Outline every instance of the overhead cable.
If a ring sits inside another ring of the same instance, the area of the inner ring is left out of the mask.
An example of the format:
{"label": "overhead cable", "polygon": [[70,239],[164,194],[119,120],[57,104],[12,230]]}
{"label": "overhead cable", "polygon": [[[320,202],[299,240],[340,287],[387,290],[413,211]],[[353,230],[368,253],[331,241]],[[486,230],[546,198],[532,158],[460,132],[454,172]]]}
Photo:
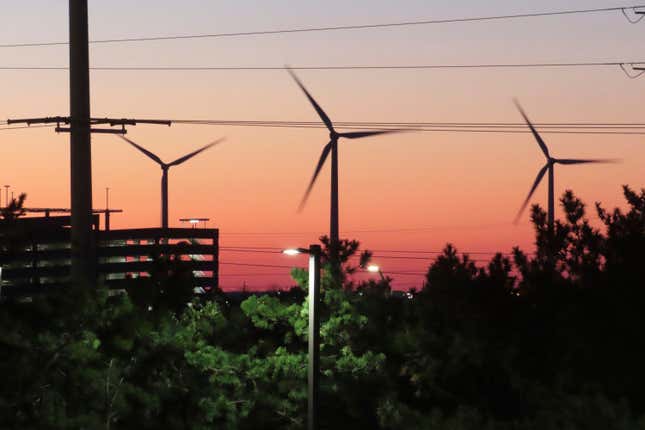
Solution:
{"label": "overhead cable", "polygon": [[[363,30],[430,25],[479,22],[531,18],[570,15],[604,13],[620,11],[630,23],[637,23],[642,17],[631,18],[627,13],[628,9],[638,15],[645,5],[634,5],[632,6],[585,9],[575,9],[512,14],[471,17],[467,17],[440,19],[427,19],[380,23],[337,25],[276,29],[214,33],[203,33],[176,35],[142,36],[96,39],[89,42],[91,44],[106,44],[165,41],[176,40],[228,38],[318,32],[353,30]],[[14,48],[60,46],[68,46],[68,41],[55,41],[53,42],[29,42],[0,44],[0,48]]]}

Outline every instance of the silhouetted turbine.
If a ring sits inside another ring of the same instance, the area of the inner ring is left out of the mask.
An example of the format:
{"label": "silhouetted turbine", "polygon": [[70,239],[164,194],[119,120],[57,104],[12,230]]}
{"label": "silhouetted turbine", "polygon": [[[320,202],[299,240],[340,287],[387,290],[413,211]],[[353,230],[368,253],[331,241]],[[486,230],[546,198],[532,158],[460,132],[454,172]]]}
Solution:
{"label": "silhouetted turbine", "polygon": [[615,162],[618,160],[600,159],[558,159],[551,157],[548,148],[539,134],[530,121],[517,100],[513,100],[530,129],[546,158],[546,164],[542,167],[538,173],[534,183],[527,197],[521,207],[516,217],[514,222],[517,223],[522,214],[539,184],[547,171],[549,172],[548,183],[548,224],[551,228],[554,224],[554,168],[555,164],[570,165],[579,164],[602,163],[608,163]]}
{"label": "silhouetted turbine", "polygon": [[127,138],[123,136],[118,136],[133,146],[155,162],[159,164],[162,170],[161,189],[161,220],[162,228],[168,228],[168,171],[170,167],[179,165],[187,161],[202,152],[212,147],[217,144],[222,142],[224,138],[219,139],[201,148],[179,158],[169,163],[165,163],[156,155]]}
{"label": "silhouetted turbine", "polygon": [[301,201],[298,211],[301,211],[304,207],[315,182],[328,156],[331,152],[331,194],[330,217],[330,243],[335,251],[339,241],[338,189],[338,142],[339,138],[356,139],[385,134],[394,133],[404,131],[399,129],[385,130],[362,131],[339,133],[334,129],[332,121],[314,99],[307,90],[291,69],[287,69],[293,78],[305,94],[308,99],[329,131],[330,140],[328,144],[324,147],[321,155],[311,180]]}

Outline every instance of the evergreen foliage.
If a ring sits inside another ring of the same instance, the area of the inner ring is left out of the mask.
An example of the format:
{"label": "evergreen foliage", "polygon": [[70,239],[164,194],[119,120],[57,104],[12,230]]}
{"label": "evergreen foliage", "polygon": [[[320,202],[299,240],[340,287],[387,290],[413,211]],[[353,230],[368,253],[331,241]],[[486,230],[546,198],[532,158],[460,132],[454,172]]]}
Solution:
{"label": "evergreen foliage", "polygon": [[[429,268],[422,290],[410,296],[391,291],[389,278],[355,284],[349,275],[358,269],[349,263],[360,247],[357,241],[341,242],[342,278],[338,284],[325,257],[321,299],[322,428],[347,429],[634,429],[645,428],[645,341],[639,333],[645,323],[645,192],[623,188],[628,210],[595,208],[603,228],[597,230],[588,220],[585,205],[568,190],[560,201],[566,216],[549,229],[544,211],[535,205],[531,214],[536,236],[536,254],[513,250],[512,259],[498,253],[482,268],[450,244]],[[306,421],[307,272],[296,268],[292,273],[296,287],[280,294],[251,295],[237,305],[218,295],[190,299],[190,280],[177,258],[161,257],[146,289],[118,295],[99,287],[92,291],[74,289],[0,304],[0,429],[302,429]],[[9,223],[21,209],[24,198],[3,217]],[[9,234],[0,245],[5,253],[11,250]],[[363,253],[360,264],[368,263],[371,254]],[[321,239],[328,250],[328,238]]]}

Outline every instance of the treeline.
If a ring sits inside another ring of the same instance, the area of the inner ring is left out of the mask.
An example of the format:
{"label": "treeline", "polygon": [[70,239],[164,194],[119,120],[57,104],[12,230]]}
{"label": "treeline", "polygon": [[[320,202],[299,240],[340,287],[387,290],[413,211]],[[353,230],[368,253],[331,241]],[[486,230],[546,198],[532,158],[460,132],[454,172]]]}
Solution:
{"label": "treeline", "polygon": [[[429,268],[424,285],[410,296],[392,293],[388,279],[353,284],[350,280],[358,241],[342,242],[343,280],[337,284],[326,269],[323,278],[321,339],[322,429],[645,429],[645,231],[645,189],[638,193],[624,187],[628,211],[607,211],[597,204],[595,210],[604,227],[598,231],[587,222],[584,205],[569,191],[561,199],[566,218],[549,227],[545,213],[536,205],[531,213],[536,235],[536,254],[513,250],[511,257],[498,254],[483,268],[449,245]],[[92,291],[77,290],[0,304],[0,428],[77,429],[302,429],[306,422],[306,389],[307,273],[297,269],[292,272],[297,287],[282,294],[252,295],[238,302],[216,290],[185,305],[190,283],[178,260],[161,260],[149,283],[128,294],[109,294],[103,287]],[[361,264],[368,262],[369,254],[362,255]]]}

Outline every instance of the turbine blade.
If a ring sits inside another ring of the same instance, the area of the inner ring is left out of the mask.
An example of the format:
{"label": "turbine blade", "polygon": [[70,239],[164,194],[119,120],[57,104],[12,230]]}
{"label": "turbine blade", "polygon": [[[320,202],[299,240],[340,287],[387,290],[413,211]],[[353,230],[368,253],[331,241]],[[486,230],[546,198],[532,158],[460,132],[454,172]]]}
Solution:
{"label": "turbine blade", "polygon": [[186,161],[204,151],[220,143],[225,140],[225,138],[221,138],[203,147],[184,156],[179,158],[176,160],[168,164],[168,167],[175,166],[180,164]]}
{"label": "turbine blade", "polygon": [[615,159],[556,159],[555,162],[560,164],[567,165],[581,164],[598,163],[616,163],[620,161]]}
{"label": "turbine blade", "polygon": [[401,129],[392,129],[390,130],[366,131],[351,132],[339,133],[339,137],[351,139],[355,139],[385,134],[398,133],[406,131]]}
{"label": "turbine blade", "polygon": [[140,146],[131,140],[125,137],[126,136],[119,135],[119,137],[136,148],[137,149],[156,162],[161,165],[164,165],[164,162],[156,155],[144,148]]}
{"label": "turbine blade", "polygon": [[330,132],[334,130],[332,122],[324,111],[318,104],[292,70],[287,66],[287,70],[295,81],[305,94],[325,125]]}
{"label": "turbine blade", "polygon": [[537,187],[541,181],[545,174],[549,166],[547,163],[539,172],[529,193],[522,205],[513,223],[517,223],[529,202]]}
{"label": "turbine blade", "polygon": [[318,175],[320,172],[331,150],[332,146],[332,142],[329,142],[323,149],[314,173],[304,195],[300,203],[298,208],[298,212],[302,211],[304,207]]}
{"label": "turbine blade", "polygon": [[551,158],[547,147],[545,143],[533,125],[528,118],[526,114],[517,100],[513,100],[516,106],[526,122],[544,154],[547,158]]}

